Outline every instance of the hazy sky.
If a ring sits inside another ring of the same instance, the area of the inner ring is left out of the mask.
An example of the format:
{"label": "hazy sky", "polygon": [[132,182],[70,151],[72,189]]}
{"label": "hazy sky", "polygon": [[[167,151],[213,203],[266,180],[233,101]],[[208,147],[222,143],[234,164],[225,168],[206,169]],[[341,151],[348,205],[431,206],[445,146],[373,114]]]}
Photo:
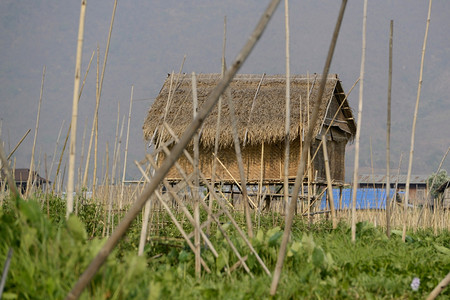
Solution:
{"label": "hazy sky", "polygon": [[[145,152],[145,144],[142,138],[142,126],[147,110],[158,93],[167,74],[178,70],[185,54],[184,72],[216,73],[220,71],[223,27],[223,18],[227,15],[227,61],[229,65],[252,31],[268,1],[206,1],[119,1],[113,30],[100,107],[99,140],[100,162],[104,159],[107,142],[112,157],[119,101],[120,105],[120,123],[128,114],[131,85],[135,85],[130,134],[128,178],[137,177],[139,173],[131,162],[142,159]],[[1,136],[8,154],[28,129],[33,129],[15,154],[17,167],[29,167],[43,67],[46,71],[36,154],[38,163],[40,156],[40,173],[44,174],[44,155],[50,168],[59,131],[64,121],[63,133],[57,151],[58,158],[71,114],[76,45],[80,5],[79,1],[29,1],[1,0],[0,5],[0,117],[2,121]],[[385,139],[389,21],[394,18],[393,148],[392,153],[393,163],[397,163],[401,152],[405,152],[404,161],[408,158],[413,109],[416,97],[420,60],[428,6],[427,0],[369,1],[367,31],[367,49],[362,140],[361,166],[366,172],[370,170],[370,143],[376,170],[385,167]],[[422,97],[416,137],[415,173],[429,173],[436,168],[442,155],[450,144],[447,116],[450,112],[450,104],[448,99],[450,39],[448,35],[450,8],[449,1],[434,0],[425,63]],[[291,73],[321,73],[341,1],[290,1]],[[347,92],[359,76],[361,55],[361,32],[363,1],[349,1],[330,72],[338,74]],[[265,34],[240,73],[284,74],[285,68],[284,4],[281,3]],[[84,76],[90,58],[98,43],[102,65],[114,0],[88,1],[86,19],[82,72]],[[87,123],[85,148],[87,148],[95,103],[96,59],[94,56],[80,102],[78,125],[77,162],[80,161],[83,132]],[[349,98],[356,115],[359,85]],[[351,174],[353,157],[347,157],[347,175]],[[121,162],[125,146],[125,133],[121,147]],[[347,150],[352,155],[352,145]]]}

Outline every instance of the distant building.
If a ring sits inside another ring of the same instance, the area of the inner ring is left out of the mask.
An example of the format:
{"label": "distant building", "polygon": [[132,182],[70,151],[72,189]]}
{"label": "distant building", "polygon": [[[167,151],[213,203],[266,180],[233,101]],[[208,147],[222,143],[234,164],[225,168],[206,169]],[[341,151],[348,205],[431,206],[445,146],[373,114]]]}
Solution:
{"label": "distant building", "polygon": [[[410,179],[409,188],[409,203],[415,205],[423,205],[427,203],[427,198],[428,192],[427,183],[428,175],[411,175]],[[386,189],[386,175],[376,174],[363,174],[358,176],[358,187],[361,188]],[[396,192],[401,196],[405,194],[406,188],[407,175],[390,175],[390,187],[396,189]]]}
{"label": "distant building", "polygon": [[[14,169],[13,174],[14,180],[19,191],[23,193],[26,191],[27,187],[27,183],[30,171],[28,168],[22,168],[20,169]],[[31,179],[31,183],[35,185],[34,186],[38,188],[43,186],[45,184],[49,184],[52,182],[42,177],[35,171],[34,170]],[[5,177],[2,171],[1,182],[3,185],[3,181],[6,181],[6,175]]]}

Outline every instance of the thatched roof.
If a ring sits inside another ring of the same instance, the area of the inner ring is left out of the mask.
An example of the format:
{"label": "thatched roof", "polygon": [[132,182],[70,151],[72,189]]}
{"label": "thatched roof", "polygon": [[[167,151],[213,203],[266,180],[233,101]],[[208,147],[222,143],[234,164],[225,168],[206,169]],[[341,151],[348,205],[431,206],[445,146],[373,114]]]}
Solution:
{"label": "thatched roof", "polygon": [[[285,99],[286,81],[284,75],[236,75],[230,85],[231,93],[235,109],[240,140],[242,141],[247,134],[246,143],[255,144],[284,141],[285,123]],[[165,116],[165,121],[170,125],[177,135],[181,136],[184,131],[193,120],[192,95],[192,81],[190,73],[179,75],[169,75],[155,101],[151,107],[143,127],[145,139],[149,141],[162,133],[162,142],[170,139],[169,134],[160,128]],[[312,75],[308,77],[301,75],[293,75],[291,79],[290,91],[291,99],[291,116],[290,139],[293,140],[307,130],[307,107],[312,113],[313,103],[317,100],[320,81],[320,75]],[[325,118],[330,102],[335,95],[339,105],[344,100],[345,95],[337,75],[329,75],[327,81],[320,110],[319,120],[315,127],[316,135],[320,130],[323,124],[329,124],[329,115]],[[199,110],[220,79],[220,74],[197,74],[197,89]],[[218,110],[216,106],[202,125],[200,141],[202,145],[206,147],[214,145]],[[230,116],[226,97],[222,102],[220,137],[220,147],[230,146],[233,142]],[[351,111],[346,100],[341,110],[341,121],[333,124],[348,133],[349,138],[355,134],[356,128]],[[169,108],[165,114],[167,104]],[[310,91],[308,96],[308,86]],[[309,96],[309,106],[307,100]]]}

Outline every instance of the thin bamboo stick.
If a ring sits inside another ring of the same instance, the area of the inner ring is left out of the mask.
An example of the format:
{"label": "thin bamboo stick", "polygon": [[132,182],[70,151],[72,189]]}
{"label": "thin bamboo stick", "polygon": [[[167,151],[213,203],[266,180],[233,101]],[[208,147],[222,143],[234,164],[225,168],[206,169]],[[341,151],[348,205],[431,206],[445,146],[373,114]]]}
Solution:
{"label": "thin bamboo stick", "polygon": [[[285,106],[285,114],[286,112],[285,121],[285,142],[284,165],[284,197],[285,213],[287,214],[288,205],[289,197],[289,178],[288,180],[289,172],[289,159],[290,137],[289,139],[290,131],[290,56],[290,52],[289,45],[290,41],[289,32],[289,11],[288,0],[285,0],[285,21],[286,43],[286,83]],[[291,201],[297,201],[293,197]]]}
{"label": "thin bamboo stick", "polygon": [[124,166],[122,176],[121,195],[119,203],[119,207],[121,210],[123,206],[124,188],[124,183],[126,174],[127,160],[128,148],[129,140],[130,126],[132,107],[133,99],[133,95],[134,85],[132,85],[131,90],[130,102],[129,109],[128,119],[127,128],[127,133],[125,149],[124,160]]}
{"label": "thin bamboo stick", "polygon": [[[91,126],[91,131],[89,143],[86,160],[83,178],[82,185],[83,189],[87,187],[87,183],[89,168],[91,151],[92,147],[93,138],[95,130],[96,123],[98,119],[98,115],[99,103],[100,99],[98,93],[98,88],[99,56],[99,48],[97,45],[97,58],[96,89],[96,104],[94,112],[92,127]],[[93,55],[95,53],[95,49],[94,51]]]}
{"label": "thin bamboo stick", "polygon": [[390,214],[391,216],[390,207],[391,200],[390,191],[390,143],[391,121],[391,101],[392,79],[392,72],[393,50],[393,19],[390,22],[390,28],[389,51],[389,65],[388,84],[387,107],[387,116],[386,139],[386,234],[389,239],[390,237]]}
{"label": "thin bamboo stick", "polygon": [[39,102],[36,122],[35,131],[32,150],[31,158],[28,177],[27,182],[27,187],[25,193],[25,198],[26,200],[29,196],[30,192],[30,187],[32,184],[32,179],[34,172],[34,164],[35,148],[37,139],[38,131],[39,126],[40,112],[42,101],[43,92],[45,76],[46,68],[44,65],[43,69],[41,85]]}
{"label": "thin bamboo stick", "polygon": [[[322,101],[322,97],[330,66],[341,24],[347,2],[347,0],[343,0],[341,6],[329,50],[323,72],[321,82],[318,93],[318,101],[315,103],[311,120],[311,126],[309,126],[298,169],[292,195],[293,198],[297,199],[300,187],[303,180],[307,153],[310,148],[315,124],[318,118],[319,107]],[[270,295],[275,295],[283,266],[287,248],[287,245],[291,231],[292,224],[295,211],[295,205],[297,201],[291,201],[285,223],[285,228],[283,234],[279,252],[272,280],[270,291]]]}
{"label": "thin bamboo stick", "polygon": [[406,237],[407,221],[407,212],[409,197],[410,187],[409,187],[412,168],[413,157],[415,137],[416,121],[417,120],[418,108],[420,100],[421,89],[422,85],[423,75],[424,60],[428,33],[431,15],[432,0],[429,0],[428,16],[427,17],[426,27],[423,45],[419,78],[415,108],[414,113],[412,128],[411,139],[410,152],[408,170],[406,184],[406,188],[404,202],[403,206],[404,206],[403,216],[404,216],[402,237],[402,241],[405,242]]}
{"label": "thin bamboo stick", "polygon": [[198,115],[188,127],[178,143],[173,148],[171,154],[164,162],[155,174],[152,180],[134,204],[129,210],[111,237],[106,242],[87,268],[80,277],[74,287],[66,296],[66,300],[77,299],[87,285],[122,237],[134,219],[139,213],[147,200],[155,191],[161,181],[180,156],[196,131],[217,102],[219,97],[224,91],[247,58],[264,31],[267,25],[280,1],[281,0],[272,0],[263,14],[255,29],[232,65],[229,71],[226,72],[223,78],[209,95]]}
{"label": "thin bamboo stick", "polygon": [[358,184],[359,155],[359,149],[361,130],[362,117],[363,101],[363,92],[364,76],[365,64],[366,42],[366,32],[367,10],[367,0],[365,0],[364,3],[363,21],[362,44],[362,52],[360,74],[360,87],[359,92],[358,115],[358,120],[356,133],[355,144],[355,151],[354,170],[353,179],[352,202],[352,221],[351,225],[352,237],[352,242],[354,243],[356,239],[356,199]]}
{"label": "thin bamboo stick", "polygon": [[97,63],[96,84],[96,106],[94,118],[95,131],[94,146],[94,167],[93,171],[92,188],[92,196],[95,200],[96,194],[97,172],[98,146],[98,109],[100,100],[100,96],[99,73],[99,48],[97,45]]}
{"label": "thin bamboo stick", "polygon": [[82,53],[84,30],[85,16],[87,0],[82,0],[81,4],[79,26],[78,35],[77,50],[75,70],[75,74],[73,94],[72,116],[71,127],[70,139],[69,154],[69,170],[67,188],[67,203],[66,218],[68,218],[73,211],[73,202],[74,180],[75,159],[76,151],[76,135],[78,112],[79,87],[80,83],[81,62],[82,58]]}
{"label": "thin bamboo stick", "polygon": [[[218,112],[217,120],[216,125],[215,142],[214,147],[214,157],[217,157],[218,153],[219,146],[220,132],[221,117],[222,103],[222,96],[220,96],[217,104]],[[221,77],[223,78],[225,72],[226,64],[225,54],[226,40],[226,15],[224,18],[223,47],[222,48],[221,73]],[[214,189],[215,185],[216,169],[217,165],[216,161],[213,157],[212,161],[211,180],[211,184]],[[210,197],[209,202],[209,208],[212,212],[213,206],[213,199],[214,198]],[[210,234],[210,227],[208,224],[207,233]],[[211,222],[209,214],[208,216],[208,220]]]}

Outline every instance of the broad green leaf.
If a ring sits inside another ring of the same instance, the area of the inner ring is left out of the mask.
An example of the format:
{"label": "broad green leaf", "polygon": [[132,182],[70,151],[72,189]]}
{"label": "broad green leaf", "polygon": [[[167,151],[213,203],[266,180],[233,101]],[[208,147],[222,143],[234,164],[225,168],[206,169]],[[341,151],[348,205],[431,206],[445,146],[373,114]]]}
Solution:
{"label": "broad green leaf", "polygon": [[322,267],[324,263],[324,260],[325,256],[323,251],[320,247],[316,247],[313,251],[312,256],[312,260],[313,264],[317,267]]}
{"label": "broad green leaf", "polygon": [[271,236],[270,237],[268,241],[268,243],[270,247],[274,247],[274,246],[278,245],[278,242],[281,237],[283,234],[283,232],[279,231],[277,232],[276,232]]}
{"label": "broad green leaf", "polygon": [[67,227],[70,233],[71,233],[75,240],[81,241],[85,241],[87,238],[87,234],[84,225],[77,216],[73,215],[70,215],[69,219],[67,221]]}
{"label": "broad green leaf", "polygon": [[442,253],[450,256],[450,249],[444,246],[438,245],[439,244],[434,244],[435,249],[440,252]]}

